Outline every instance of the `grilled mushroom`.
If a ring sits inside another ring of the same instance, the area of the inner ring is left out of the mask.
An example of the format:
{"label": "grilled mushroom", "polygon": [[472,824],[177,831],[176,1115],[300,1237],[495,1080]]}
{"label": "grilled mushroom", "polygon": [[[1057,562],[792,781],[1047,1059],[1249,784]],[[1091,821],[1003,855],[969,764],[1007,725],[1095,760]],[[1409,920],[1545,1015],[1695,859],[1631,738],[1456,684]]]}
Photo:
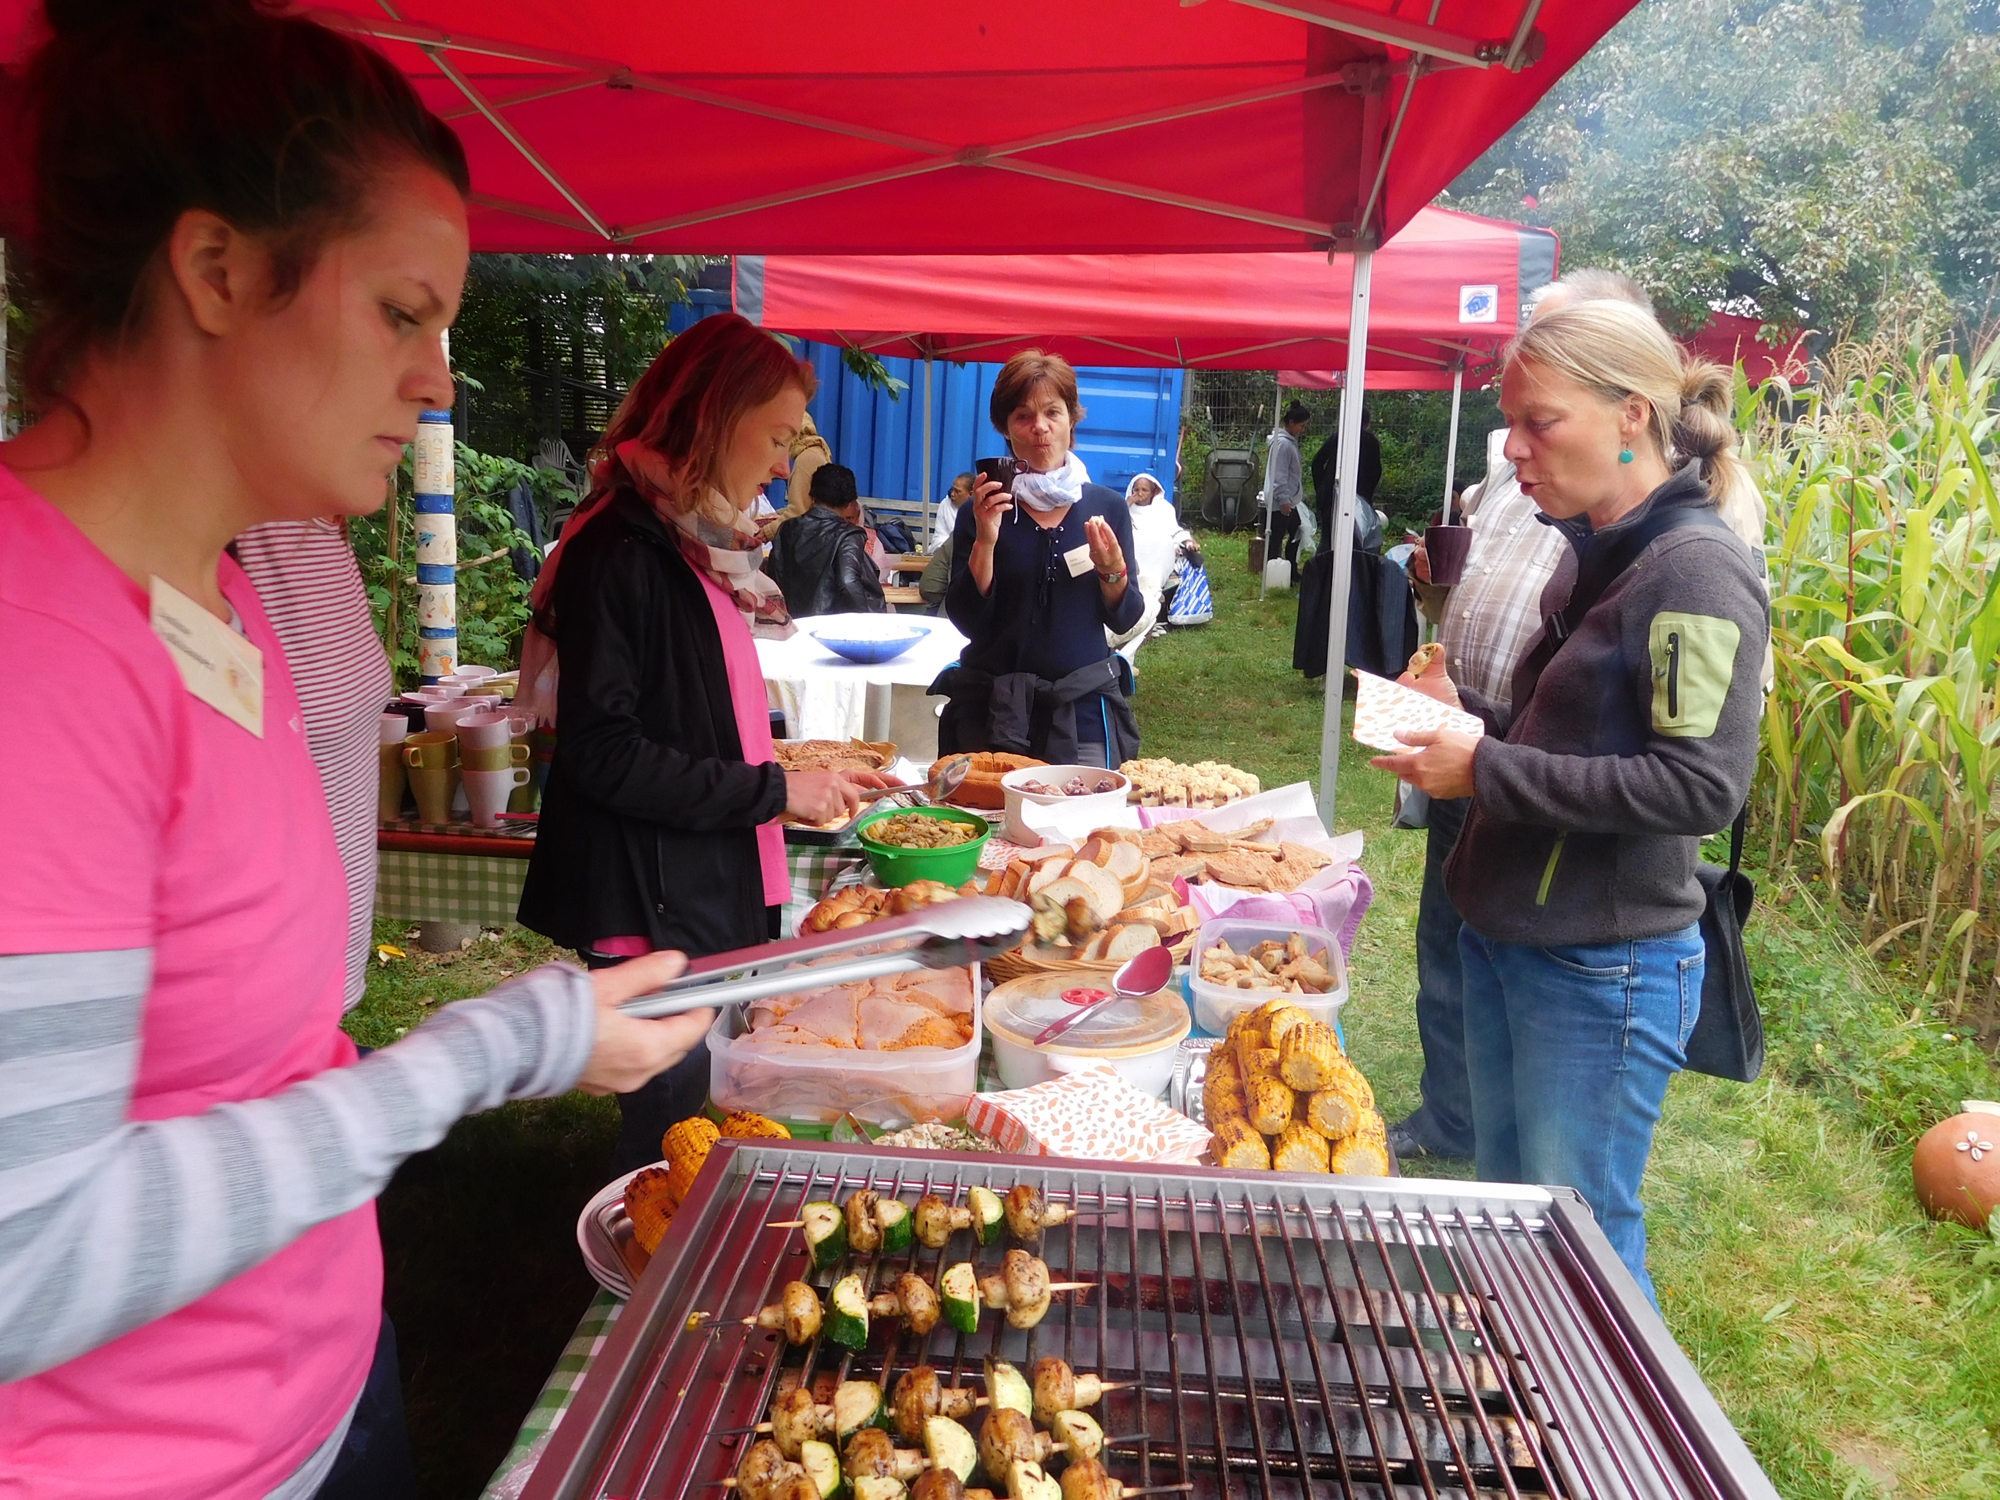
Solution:
{"label": "grilled mushroom", "polygon": [[936,1325],[940,1317],[941,1305],[936,1291],[923,1279],[906,1271],[897,1277],[890,1291],[876,1295],[870,1305],[871,1315],[877,1317],[903,1316],[911,1333],[920,1337],[928,1335]]}
{"label": "grilled mushroom", "polygon": [[1110,1476],[1100,1463],[1092,1459],[1074,1460],[1065,1468],[1060,1481],[1063,1500],[1123,1500],[1126,1487]]}
{"label": "grilled mushroom", "polygon": [[1047,1312],[1051,1299],[1050,1277],[1046,1263],[1022,1250],[1012,1249],[1006,1253],[1002,1274],[980,1278],[980,1291],[989,1308],[1005,1309],[1009,1327],[1024,1329],[1035,1327]]}
{"label": "grilled mushroom", "polygon": [[738,1467],[734,1484],[742,1500],[816,1500],[817,1491],[801,1466],[785,1457],[774,1441],[765,1440],[752,1444]]}
{"label": "grilled mushroom", "polygon": [[991,1490],[965,1487],[956,1474],[947,1470],[933,1469],[920,1476],[911,1488],[911,1500],[996,1500]]}
{"label": "grilled mushroom", "polygon": [[794,1345],[810,1342],[820,1332],[822,1316],[818,1293],[805,1282],[792,1281],[782,1288],[779,1301],[760,1310],[754,1319],[745,1320],[758,1328],[783,1331],[788,1342]]}
{"label": "grilled mushroom", "polygon": [[849,1248],[853,1253],[872,1254],[881,1248],[882,1231],[875,1215],[879,1194],[869,1189],[862,1189],[850,1195],[845,1204]]}
{"label": "grilled mushroom", "polygon": [[928,1194],[920,1198],[914,1211],[916,1237],[924,1246],[934,1249],[944,1249],[955,1230],[971,1227],[972,1221],[971,1209],[963,1207],[955,1208],[942,1197]]}
{"label": "grilled mushroom", "polygon": [[772,1403],[770,1414],[772,1440],[787,1459],[797,1459],[804,1442],[818,1440],[833,1415],[830,1407],[816,1404],[809,1390],[798,1387],[779,1393]]}
{"label": "grilled mushroom", "polygon": [[1066,1361],[1058,1358],[1042,1358],[1033,1368],[1033,1403],[1035,1419],[1048,1423],[1056,1413],[1076,1410],[1097,1404],[1107,1387],[1100,1377],[1094,1374],[1077,1375]]}
{"label": "grilled mushroom", "polygon": [[1045,1435],[1037,1431],[1029,1417],[1019,1412],[1003,1408],[990,1412],[981,1427],[978,1444],[980,1465],[989,1476],[1006,1475],[1015,1462],[1037,1463],[1053,1449]]}
{"label": "grilled mushroom", "polygon": [[977,1399],[974,1392],[963,1387],[944,1387],[934,1367],[920,1364],[899,1377],[892,1399],[891,1406],[897,1432],[907,1441],[919,1441],[923,1434],[923,1424],[929,1417],[942,1416],[958,1419],[968,1416],[974,1409]]}
{"label": "grilled mushroom", "polygon": [[1039,1245],[1044,1230],[1067,1222],[1073,1212],[1065,1205],[1048,1205],[1045,1195],[1039,1187],[1021,1184],[1010,1190],[1004,1200],[1006,1218],[1009,1231],[1015,1238],[1032,1247]]}
{"label": "grilled mushroom", "polygon": [[931,1467],[918,1451],[897,1449],[891,1436],[880,1428],[865,1428],[856,1432],[849,1441],[843,1456],[843,1472],[850,1481],[866,1478],[913,1479]]}

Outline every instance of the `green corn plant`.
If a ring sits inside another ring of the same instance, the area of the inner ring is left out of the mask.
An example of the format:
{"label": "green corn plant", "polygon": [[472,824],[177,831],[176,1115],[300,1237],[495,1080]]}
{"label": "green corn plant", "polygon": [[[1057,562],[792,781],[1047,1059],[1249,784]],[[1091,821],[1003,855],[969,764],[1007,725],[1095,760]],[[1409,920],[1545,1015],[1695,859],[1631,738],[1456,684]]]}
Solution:
{"label": "green corn plant", "polygon": [[1989,343],[1968,358],[1920,339],[1885,337],[1835,348],[1816,387],[1796,393],[1779,381],[1738,392],[1747,456],[1768,504],[1775,686],[1767,708],[1758,799],[1774,865],[1815,857],[1836,892],[1856,907],[1869,945],[1912,962],[1955,1019],[1964,1015],[1969,995],[2000,972],[2000,919],[1995,898],[2000,842],[2000,708],[1995,705],[2000,652],[2000,344]]}

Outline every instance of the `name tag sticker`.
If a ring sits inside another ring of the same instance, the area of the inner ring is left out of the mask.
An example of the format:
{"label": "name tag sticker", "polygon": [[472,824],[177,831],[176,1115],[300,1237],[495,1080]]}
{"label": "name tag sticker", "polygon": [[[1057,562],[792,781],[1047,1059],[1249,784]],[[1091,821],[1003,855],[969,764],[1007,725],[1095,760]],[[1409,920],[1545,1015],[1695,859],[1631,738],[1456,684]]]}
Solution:
{"label": "name tag sticker", "polygon": [[1063,558],[1071,577],[1077,577],[1092,570],[1093,566],[1087,542],[1063,554]]}
{"label": "name tag sticker", "polygon": [[263,706],[261,650],[184,594],[156,576],[151,579],[150,624],[155,634],[165,643],[188,691],[259,738],[263,738]]}

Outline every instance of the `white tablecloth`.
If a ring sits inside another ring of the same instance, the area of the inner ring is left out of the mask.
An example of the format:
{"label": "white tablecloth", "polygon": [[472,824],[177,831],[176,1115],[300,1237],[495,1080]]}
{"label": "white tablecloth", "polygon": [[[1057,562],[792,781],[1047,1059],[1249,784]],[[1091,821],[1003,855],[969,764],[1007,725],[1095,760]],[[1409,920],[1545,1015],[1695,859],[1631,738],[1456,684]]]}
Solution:
{"label": "white tablecloth", "polygon": [[813,640],[811,630],[834,631],[845,621],[861,621],[879,629],[884,617],[876,614],[813,616],[797,621],[798,632],[786,640],[757,639],[760,664],[774,706],[784,709],[793,738],[868,738],[871,688],[875,697],[875,719],[887,722],[889,694],[897,687],[920,690],[957,659],[966,640],[944,617],[898,617],[927,628],[927,637],[893,660],[877,664],[854,664]]}

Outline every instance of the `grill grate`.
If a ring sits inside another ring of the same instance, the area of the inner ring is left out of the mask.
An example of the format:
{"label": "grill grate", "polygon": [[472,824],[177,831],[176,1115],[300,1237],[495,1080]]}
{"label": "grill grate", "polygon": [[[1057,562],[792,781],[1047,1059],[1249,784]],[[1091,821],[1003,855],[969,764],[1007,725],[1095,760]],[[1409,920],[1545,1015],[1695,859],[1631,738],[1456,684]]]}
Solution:
{"label": "grill grate", "polygon": [[[1130,1486],[1190,1483],[1194,1500],[1527,1500],[1776,1499],[1774,1492],[1572,1194],[1556,1190],[1400,1181],[1375,1184],[1190,1168],[1101,1170],[1030,1159],[875,1151],[793,1142],[721,1141],[527,1488],[527,1499],[698,1500],[734,1468],[747,1428],[763,1418],[784,1368],[893,1383],[911,1365],[930,1362],[954,1384],[971,1384],[989,1354],[1027,1368],[1046,1355],[1129,1386],[1106,1394],[1096,1415],[1107,1435],[1106,1469]],[[996,1267],[1003,1247],[977,1252],[965,1234],[944,1250],[859,1258],[811,1276],[796,1232],[768,1228],[810,1202],[869,1186],[911,1201],[929,1191],[960,1201],[967,1186],[1026,1181],[1080,1214],[1045,1235],[1040,1251],[1055,1279],[1098,1282],[1092,1291],[1058,1298],[1038,1328],[1014,1331],[994,1312],[969,1336],[941,1324],[923,1341],[884,1319],[859,1355],[824,1342],[788,1350],[777,1335],[737,1327],[795,1277],[823,1288],[855,1269],[874,1292],[907,1268],[934,1280],[951,1260]]]}

